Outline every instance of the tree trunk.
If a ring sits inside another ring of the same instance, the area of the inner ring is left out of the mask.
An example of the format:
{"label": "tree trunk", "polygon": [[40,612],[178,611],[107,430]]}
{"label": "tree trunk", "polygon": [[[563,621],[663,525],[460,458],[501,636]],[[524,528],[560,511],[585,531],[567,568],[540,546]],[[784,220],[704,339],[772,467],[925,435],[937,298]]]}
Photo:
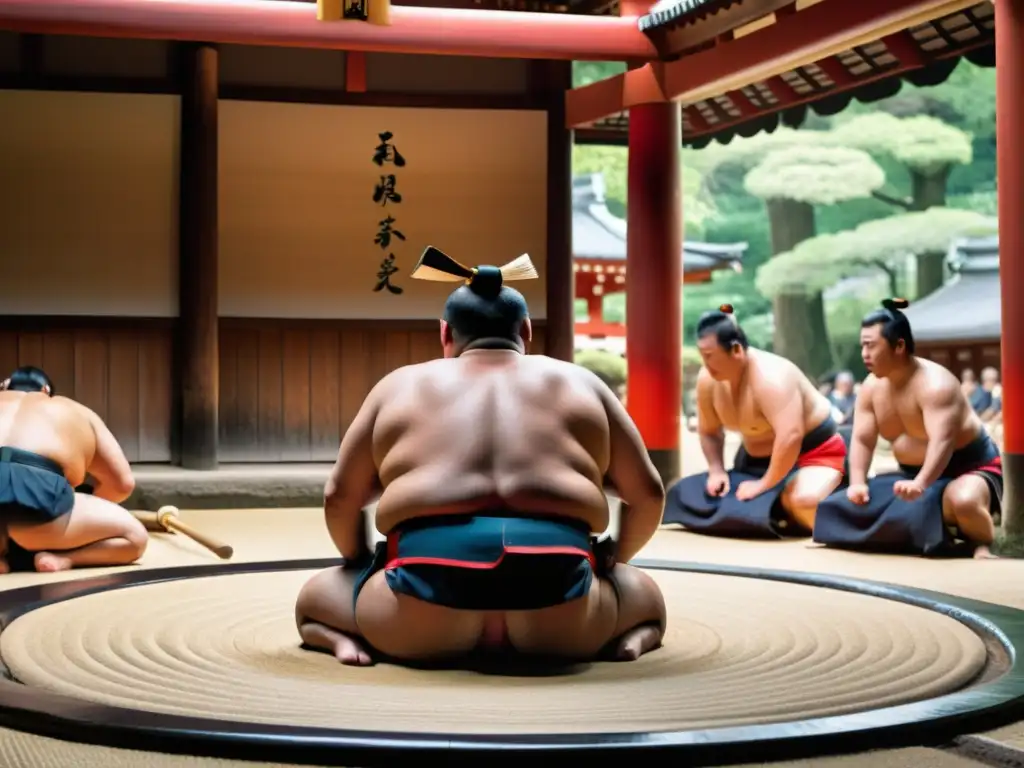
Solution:
{"label": "tree trunk", "polygon": [[[938,206],[945,206],[947,185],[951,168],[947,166],[935,174],[927,175],[911,170],[913,210],[922,211]],[[916,255],[917,274],[915,299],[920,300],[943,286],[945,279],[945,253],[922,253]]]}
{"label": "tree trunk", "polygon": [[823,297],[820,292],[812,296],[796,295],[780,295],[774,300],[775,326],[775,352],[794,362],[800,369],[814,379],[833,368],[833,356],[826,325]]}
{"label": "tree trunk", "polygon": [[816,232],[814,208],[811,204],[785,199],[773,199],[765,201],[770,221],[772,251],[774,255],[789,251],[799,243],[814,236]]}
{"label": "tree trunk", "polygon": [[943,286],[945,281],[945,261],[946,253],[942,252],[918,253],[916,259],[917,270],[916,279],[916,300],[920,300]]}
{"label": "tree trunk", "polygon": [[[829,370],[833,364],[831,347],[827,331],[821,292],[809,296],[801,294],[777,296],[772,303],[775,324],[774,341],[774,352],[789,359],[809,376],[816,377]],[[811,204],[785,199],[766,200],[770,222],[773,254],[779,254],[790,250],[799,243],[814,236],[816,231],[814,209]]]}

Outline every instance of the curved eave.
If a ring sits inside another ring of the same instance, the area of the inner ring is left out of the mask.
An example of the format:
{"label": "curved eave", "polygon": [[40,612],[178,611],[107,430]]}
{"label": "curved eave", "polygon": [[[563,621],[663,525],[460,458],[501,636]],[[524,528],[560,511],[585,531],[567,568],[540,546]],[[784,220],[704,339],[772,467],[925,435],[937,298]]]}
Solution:
{"label": "curved eave", "polygon": [[995,270],[977,273],[963,273],[941,288],[905,310],[916,341],[924,343],[934,343],[964,341],[997,341],[1001,335],[1001,301],[999,273]]}
{"label": "curved eave", "polygon": [[720,10],[742,4],[742,0],[661,0],[653,6],[648,14],[640,18],[638,23],[641,31],[647,33],[669,25],[692,22],[699,20]]}
{"label": "curved eave", "polygon": [[[760,82],[704,100],[682,105],[684,145],[699,149],[714,141],[727,144],[736,136],[748,137],[780,127],[800,128],[810,111],[825,116],[838,114],[855,99],[867,104],[898,95],[905,81],[918,86],[934,86],[945,82],[963,59],[987,68],[995,65],[994,10],[987,0],[962,11],[918,25],[901,33],[860,46]],[[628,135],[628,112],[621,112],[574,131],[578,144],[626,144]]]}

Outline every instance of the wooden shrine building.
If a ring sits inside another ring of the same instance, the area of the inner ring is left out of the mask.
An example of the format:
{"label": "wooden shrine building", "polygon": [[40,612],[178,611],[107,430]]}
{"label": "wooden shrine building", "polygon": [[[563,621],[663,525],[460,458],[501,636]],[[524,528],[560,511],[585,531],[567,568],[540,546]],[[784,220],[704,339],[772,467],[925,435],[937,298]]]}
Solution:
{"label": "wooden shrine building", "polygon": [[910,307],[906,312],[914,333],[918,354],[939,363],[959,376],[963,369],[970,368],[977,373],[986,367],[1001,368],[1002,303],[1000,293],[999,236],[960,238],[953,243],[947,260],[953,276],[947,284]]}
{"label": "wooden shrine building", "polygon": [[[431,242],[470,262],[497,264],[528,251],[538,263],[541,279],[524,288],[541,332],[535,350],[569,360],[574,339],[571,156],[572,141],[628,144],[627,281],[627,339],[631,413],[666,480],[680,473],[682,219],[680,148],[800,123],[810,109],[834,114],[851,101],[890,96],[906,81],[933,85],[947,77],[961,57],[992,65],[998,38],[998,133],[1002,292],[1015,291],[1024,279],[1024,161],[1024,0],[530,0],[412,0],[369,15],[387,22],[319,21],[317,5],[287,0],[1,0],[0,112],[0,154],[8,196],[0,218],[1,283],[0,367],[41,361],[61,388],[100,411],[134,460],[210,468],[227,461],[328,460],[369,386],[393,367],[437,354],[437,318],[446,289],[404,279],[422,247]],[[1008,358],[1024,347],[1024,303],[1002,301],[1003,387],[1020,390],[1024,366]],[[1024,408],[1008,397],[1005,407],[1008,495],[1024,477]],[[571,60],[628,61],[626,73],[584,87],[572,88]]]}
{"label": "wooden shrine building", "polygon": [[[573,178],[572,201],[572,234],[575,295],[577,301],[584,300],[587,305],[587,318],[575,322],[577,345],[581,336],[597,338],[626,336],[624,323],[604,320],[603,301],[607,295],[625,292],[627,275],[627,222],[612,213],[606,204],[603,174],[587,174]],[[716,244],[685,240],[682,248],[683,284],[707,283],[715,271],[727,269],[739,270],[747,243]]]}

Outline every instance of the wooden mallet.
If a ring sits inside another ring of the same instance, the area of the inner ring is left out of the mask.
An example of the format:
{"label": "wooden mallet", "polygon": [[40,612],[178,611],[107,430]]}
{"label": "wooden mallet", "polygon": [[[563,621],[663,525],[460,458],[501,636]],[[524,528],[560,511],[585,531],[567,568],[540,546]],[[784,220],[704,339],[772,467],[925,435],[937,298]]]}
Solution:
{"label": "wooden mallet", "polygon": [[233,555],[233,547],[230,546],[199,532],[180,520],[177,507],[167,505],[160,508],[157,512],[139,511],[133,511],[134,515],[145,527],[149,531],[175,533],[180,533],[190,538],[213,552],[222,559],[230,559]]}

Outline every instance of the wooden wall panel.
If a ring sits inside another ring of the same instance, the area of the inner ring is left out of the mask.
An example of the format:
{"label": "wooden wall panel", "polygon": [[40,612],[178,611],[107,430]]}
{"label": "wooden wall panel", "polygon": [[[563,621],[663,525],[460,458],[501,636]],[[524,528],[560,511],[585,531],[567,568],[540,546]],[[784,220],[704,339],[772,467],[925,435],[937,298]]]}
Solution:
{"label": "wooden wall panel", "polygon": [[[340,440],[373,385],[390,371],[402,366],[434,359],[442,354],[436,324],[385,320],[374,323],[347,321],[302,321],[222,318],[220,336],[220,462],[326,462],[335,460]],[[543,327],[535,329],[534,351],[543,352]]]}
{"label": "wooden wall panel", "polygon": [[[374,383],[395,368],[436,358],[441,352],[436,323],[409,321],[302,321],[222,318],[220,332],[220,462],[329,462],[335,459],[341,438]],[[111,318],[20,318],[0,326],[0,376],[20,365],[38,365],[51,375],[59,392],[82,402],[104,418],[132,463],[173,463],[176,459],[173,328],[169,322]],[[534,352],[543,352],[543,326],[535,329]]]}
{"label": "wooden wall panel", "polygon": [[80,401],[103,418],[121,445],[129,461],[137,463],[165,463],[174,459],[172,422],[173,418],[172,337],[170,327],[150,327],[143,321],[117,327],[89,326],[87,322],[76,322],[79,327],[62,326],[57,322],[49,322],[39,327],[9,328],[0,329],[0,375],[5,376],[18,365],[35,365],[47,371],[59,393]]}

